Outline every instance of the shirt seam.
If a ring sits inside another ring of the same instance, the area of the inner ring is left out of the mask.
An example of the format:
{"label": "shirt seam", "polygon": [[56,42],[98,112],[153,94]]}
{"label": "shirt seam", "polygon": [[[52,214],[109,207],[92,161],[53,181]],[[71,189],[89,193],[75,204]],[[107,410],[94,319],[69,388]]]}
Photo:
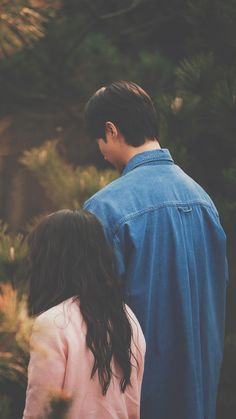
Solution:
{"label": "shirt seam", "polygon": [[154,165],[164,164],[168,164],[170,165],[175,164],[173,160],[169,158],[161,158],[155,159],[157,158],[151,158],[153,159],[149,159],[138,162],[132,166],[132,164],[129,168],[127,165],[122,174],[122,176],[123,176],[127,174],[131,171],[141,166],[149,165],[153,165],[151,164],[154,163]]}
{"label": "shirt seam", "polygon": [[121,217],[117,223],[116,223],[111,232],[111,235],[114,239],[117,234],[120,227],[123,224],[127,221],[131,220],[146,213],[155,211],[163,208],[170,207],[187,206],[192,205],[197,206],[199,205],[207,207],[213,209],[212,204],[207,202],[199,201],[193,200],[195,201],[179,202],[170,202],[159,204],[156,206],[152,206],[132,213],[125,216]]}

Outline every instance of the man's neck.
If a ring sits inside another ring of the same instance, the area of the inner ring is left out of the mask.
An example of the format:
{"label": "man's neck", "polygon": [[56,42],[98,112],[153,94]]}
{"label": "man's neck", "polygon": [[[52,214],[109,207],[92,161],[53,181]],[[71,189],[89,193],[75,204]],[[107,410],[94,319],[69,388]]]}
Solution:
{"label": "man's neck", "polygon": [[127,146],[125,154],[125,164],[126,166],[130,159],[131,159],[136,155],[143,152],[148,151],[156,150],[161,148],[159,142],[156,140],[146,140],[145,143],[138,147],[128,146]]}

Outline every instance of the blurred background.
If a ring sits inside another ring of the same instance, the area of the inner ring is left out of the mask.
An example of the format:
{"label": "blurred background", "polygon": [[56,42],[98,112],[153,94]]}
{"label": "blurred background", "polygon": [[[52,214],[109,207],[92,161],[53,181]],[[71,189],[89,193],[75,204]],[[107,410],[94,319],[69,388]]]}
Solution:
{"label": "blurred background", "polygon": [[[236,165],[236,0],[47,0],[0,0],[0,220],[0,372],[0,418],[11,419],[20,417],[24,400],[28,353],[27,334],[30,327],[26,306],[27,285],[25,281],[27,247],[23,239],[40,215],[65,207],[73,208],[80,207],[87,198],[118,175],[101,157],[95,144],[91,143],[86,136],[83,118],[83,108],[90,95],[101,86],[118,79],[131,80],[141,85],[152,96],[159,113],[160,128],[159,137],[161,145],[170,149],[176,163],[205,188],[215,202],[228,238],[228,249],[230,280],[228,290],[225,354],[218,398],[217,419],[235,419],[236,413]],[[54,403],[58,419],[64,410],[63,400]]]}

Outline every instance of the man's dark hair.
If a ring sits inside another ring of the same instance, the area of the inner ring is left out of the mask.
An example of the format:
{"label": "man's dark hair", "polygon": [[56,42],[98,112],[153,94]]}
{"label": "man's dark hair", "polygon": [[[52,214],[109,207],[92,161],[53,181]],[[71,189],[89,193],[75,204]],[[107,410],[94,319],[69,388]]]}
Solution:
{"label": "man's dark hair", "polygon": [[29,251],[29,310],[32,315],[37,315],[53,307],[71,297],[78,302],[82,315],[87,327],[86,342],[94,357],[94,362],[91,373],[91,379],[97,371],[103,395],[105,395],[113,377],[113,373],[111,364],[113,358],[121,370],[120,383],[120,388],[123,393],[130,383],[131,369],[131,346],[132,332],[122,296],[121,282],[116,273],[116,263],[113,251],[106,239],[102,226],[97,218],[91,213],[81,210],[61,210],[46,217],[35,227],[28,237]]}
{"label": "man's dark hair", "polygon": [[85,109],[85,119],[88,133],[91,139],[103,138],[105,141],[105,123],[110,120],[120,131],[124,138],[126,143],[135,147],[144,144],[145,139],[156,140],[158,136],[158,117],[153,103],[150,97],[141,87],[134,83],[125,81],[114,82],[107,87],[103,87],[93,94],[87,103]]}

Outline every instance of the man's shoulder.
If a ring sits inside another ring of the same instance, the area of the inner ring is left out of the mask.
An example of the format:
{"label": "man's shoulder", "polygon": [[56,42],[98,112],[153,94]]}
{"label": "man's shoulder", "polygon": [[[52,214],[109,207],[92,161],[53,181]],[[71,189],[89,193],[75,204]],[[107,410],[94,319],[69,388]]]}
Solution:
{"label": "man's shoulder", "polygon": [[85,209],[93,207],[95,205],[96,207],[99,203],[101,204],[105,204],[118,199],[122,194],[122,191],[124,187],[124,181],[123,177],[119,177],[121,178],[116,179],[97,192],[84,203],[84,207]]}
{"label": "man's shoulder", "polygon": [[214,211],[216,210],[211,199],[205,190],[179,167],[175,165],[167,165],[153,166],[148,166],[137,168],[112,182],[94,195],[83,204],[85,209],[97,215],[105,226],[114,227],[123,220],[130,216],[139,215],[150,210],[182,204],[192,204],[194,203],[211,206]]}

